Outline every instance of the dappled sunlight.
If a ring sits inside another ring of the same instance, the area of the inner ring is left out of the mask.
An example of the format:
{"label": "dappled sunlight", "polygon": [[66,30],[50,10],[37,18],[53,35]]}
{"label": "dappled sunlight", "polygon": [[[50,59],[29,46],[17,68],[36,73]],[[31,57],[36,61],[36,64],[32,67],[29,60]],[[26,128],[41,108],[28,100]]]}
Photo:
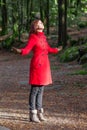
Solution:
{"label": "dappled sunlight", "polygon": [[76,112],[76,114],[74,113],[70,113],[66,114],[68,113],[62,113],[64,114],[60,113],[61,114],[56,113],[52,113],[52,116],[48,117],[48,123],[47,121],[48,125],[50,122],[50,125],[59,125],[57,126],[64,125],[76,127],[80,125],[80,129],[81,128],[85,127],[86,129],[87,125],[87,115],[83,114],[78,115]]}
{"label": "dappled sunlight", "polygon": [[[44,125],[46,124],[52,126],[62,126],[66,125],[64,126],[77,127],[75,128],[79,127],[80,124],[80,128],[84,128],[82,127],[86,128],[87,126],[87,115],[85,114],[83,114],[79,113],[81,114],[75,113],[56,113],[58,112],[54,113],[56,112],[51,113],[47,112],[46,111],[45,116],[47,119],[47,121],[45,122],[40,123]],[[1,109],[0,107],[0,120],[7,119],[13,121],[11,120],[15,120],[17,122],[23,122],[27,124],[28,122],[29,124],[29,114],[28,110],[21,110],[13,109],[3,108]]]}
{"label": "dappled sunlight", "polygon": [[24,121],[29,121],[29,112],[26,110],[10,109],[6,108],[2,108],[2,110],[0,107],[0,119],[7,119],[11,120]]}

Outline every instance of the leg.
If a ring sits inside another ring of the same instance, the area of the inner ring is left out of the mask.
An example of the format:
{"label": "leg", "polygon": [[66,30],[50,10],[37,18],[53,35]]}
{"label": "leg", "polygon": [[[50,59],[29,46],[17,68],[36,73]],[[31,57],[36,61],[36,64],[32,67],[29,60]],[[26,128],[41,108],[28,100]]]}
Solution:
{"label": "leg", "polygon": [[29,109],[31,110],[35,110],[36,108],[36,98],[38,91],[38,87],[35,87],[33,84],[31,87],[29,98]]}
{"label": "leg", "polygon": [[38,92],[38,87],[34,86],[31,86],[31,89],[29,99],[29,105],[30,109],[29,107],[30,111],[30,121],[36,122],[39,123],[40,121],[37,116],[36,103],[36,96]]}
{"label": "leg", "polygon": [[36,109],[39,110],[42,108],[42,102],[43,98],[44,86],[39,86],[38,88],[38,92],[36,98]]}
{"label": "leg", "polygon": [[38,111],[38,116],[41,122],[42,121],[46,121],[47,120],[44,116],[44,114],[43,116],[44,111],[42,107],[43,94],[44,90],[44,86],[39,86],[41,87],[37,87],[39,88],[38,91],[36,99],[36,107]]}

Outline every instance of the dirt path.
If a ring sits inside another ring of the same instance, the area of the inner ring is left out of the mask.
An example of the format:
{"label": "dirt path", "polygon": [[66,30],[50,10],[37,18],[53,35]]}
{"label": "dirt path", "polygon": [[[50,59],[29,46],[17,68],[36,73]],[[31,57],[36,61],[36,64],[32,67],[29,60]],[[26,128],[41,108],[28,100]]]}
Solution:
{"label": "dirt path", "polygon": [[45,88],[43,105],[45,110],[45,115],[48,119],[48,121],[37,124],[29,122],[28,100],[28,98],[30,87],[28,84],[28,72],[30,60],[29,56],[27,57],[22,57],[18,55],[16,55],[12,53],[0,53],[0,125],[3,126],[7,127],[12,130],[86,130],[87,128],[87,75],[82,76],[80,75],[69,75],[73,72],[80,69],[82,67],[75,62],[65,64],[59,63],[58,58],[54,56],[50,56],[51,65],[53,80],[53,85],[50,85]]}

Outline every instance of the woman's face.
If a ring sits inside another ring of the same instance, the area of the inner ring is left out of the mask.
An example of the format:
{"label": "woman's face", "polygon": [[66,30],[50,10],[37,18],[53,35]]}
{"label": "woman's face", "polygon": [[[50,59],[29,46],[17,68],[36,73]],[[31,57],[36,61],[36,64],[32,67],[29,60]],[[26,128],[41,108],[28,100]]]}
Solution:
{"label": "woman's face", "polygon": [[38,28],[37,27],[37,32],[42,32],[44,30],[44,26],[41,20],[39,20],[37,24]]}

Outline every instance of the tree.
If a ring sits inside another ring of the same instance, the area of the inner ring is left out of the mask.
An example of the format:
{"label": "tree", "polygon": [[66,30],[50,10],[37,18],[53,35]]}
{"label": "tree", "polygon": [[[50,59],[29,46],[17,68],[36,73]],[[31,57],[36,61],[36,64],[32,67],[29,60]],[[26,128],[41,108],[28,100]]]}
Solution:
{"label": "tree", "polygon": [[63,47],[65,47],[67,42],[67,0],[58,0],[58,17],[59,15],[58,20],[59,20],[58,29],[58,39],[59,45],[63,44]]}
{"label": "tree", "polygon": [[47,34],[49,34],[49,0],[47,0],[47,5],[46,14],[46,18],[47,30]]}
{"label": "tree", "polygon": [[40,18],[43,22],[44,21],[43,10],[44,12],[43,8],[43,4],[42,0],[40,0],[39,4],[40,2]]}
{"label": "tree", "polygon": [[26,29],[28,29],[29,25],[29,15],[30,3],[31,0],[27,0],[26,4],[27,2],[26,9],[26,14],[27,18]]}
{"label": "tree", "polygon": [[29,23],[31,23],[32,19],[33,6],[33,2],[35,1],[31,0],[30,3],[30,11],[29,16],[30,18]]}
{"label": "tree", "polygon": [[2,0],[1,8],[2,18],[2,33],[3,35],[6,31],[7,27],[7,9],[6,0]]}
{"label": "tree", "polygon": [[[78,19],[82,18],[81,16],[85,15],[87,13],[87,9],[86,6],[87,0],[83,1],[85,0],[50,0],[52,1],[46,0],[39,0],[39,2],[37,2],[37,0],[0,0],[0,27],[2,30],[2,34],[8,34],[10,30],[11,32],[13,29],[13,39],[15,39],[15,37],[19,37],[20,40],[21,33],[25,32],[29,32],[29,27],[31,23],[31,21],[35,19],[35,17],[37,13],[39,17],[45,24],[46,22],[46,31],[48,35],[50,32],[50,27],[54,27],[51,29],[54,29],[56,31],[58,30],[58,42],[60,46],[62,43],[65,48],[67,41],[67,23],[69,27],[73,27],[71,26],[76,25],[78,26],[79,22],[82,22]],[[57,30],[55,29],[57,28]],[[43,6],[44,5],[46,6]],[[58,28],[57,27],[58,26]]]}
{"label": "tree", "polygon": [[62,31],[63,35],[62,33],[63,37],[62,36],[63,40],[63,47],[66,47],[67,43],[67,0],[62,1],[64,2],[63,5],[64,3],[63,16],[63,33]]}
{"label": "tree", "polygon": [[62,40],[62,30],[63,32],[62,23],[63,12],[62,8],[63,0],[58,0],[58,21],[59,19],[58,23],[59,21],[58,28],[58,41],[59,45],[61,45],[63,41]]}

